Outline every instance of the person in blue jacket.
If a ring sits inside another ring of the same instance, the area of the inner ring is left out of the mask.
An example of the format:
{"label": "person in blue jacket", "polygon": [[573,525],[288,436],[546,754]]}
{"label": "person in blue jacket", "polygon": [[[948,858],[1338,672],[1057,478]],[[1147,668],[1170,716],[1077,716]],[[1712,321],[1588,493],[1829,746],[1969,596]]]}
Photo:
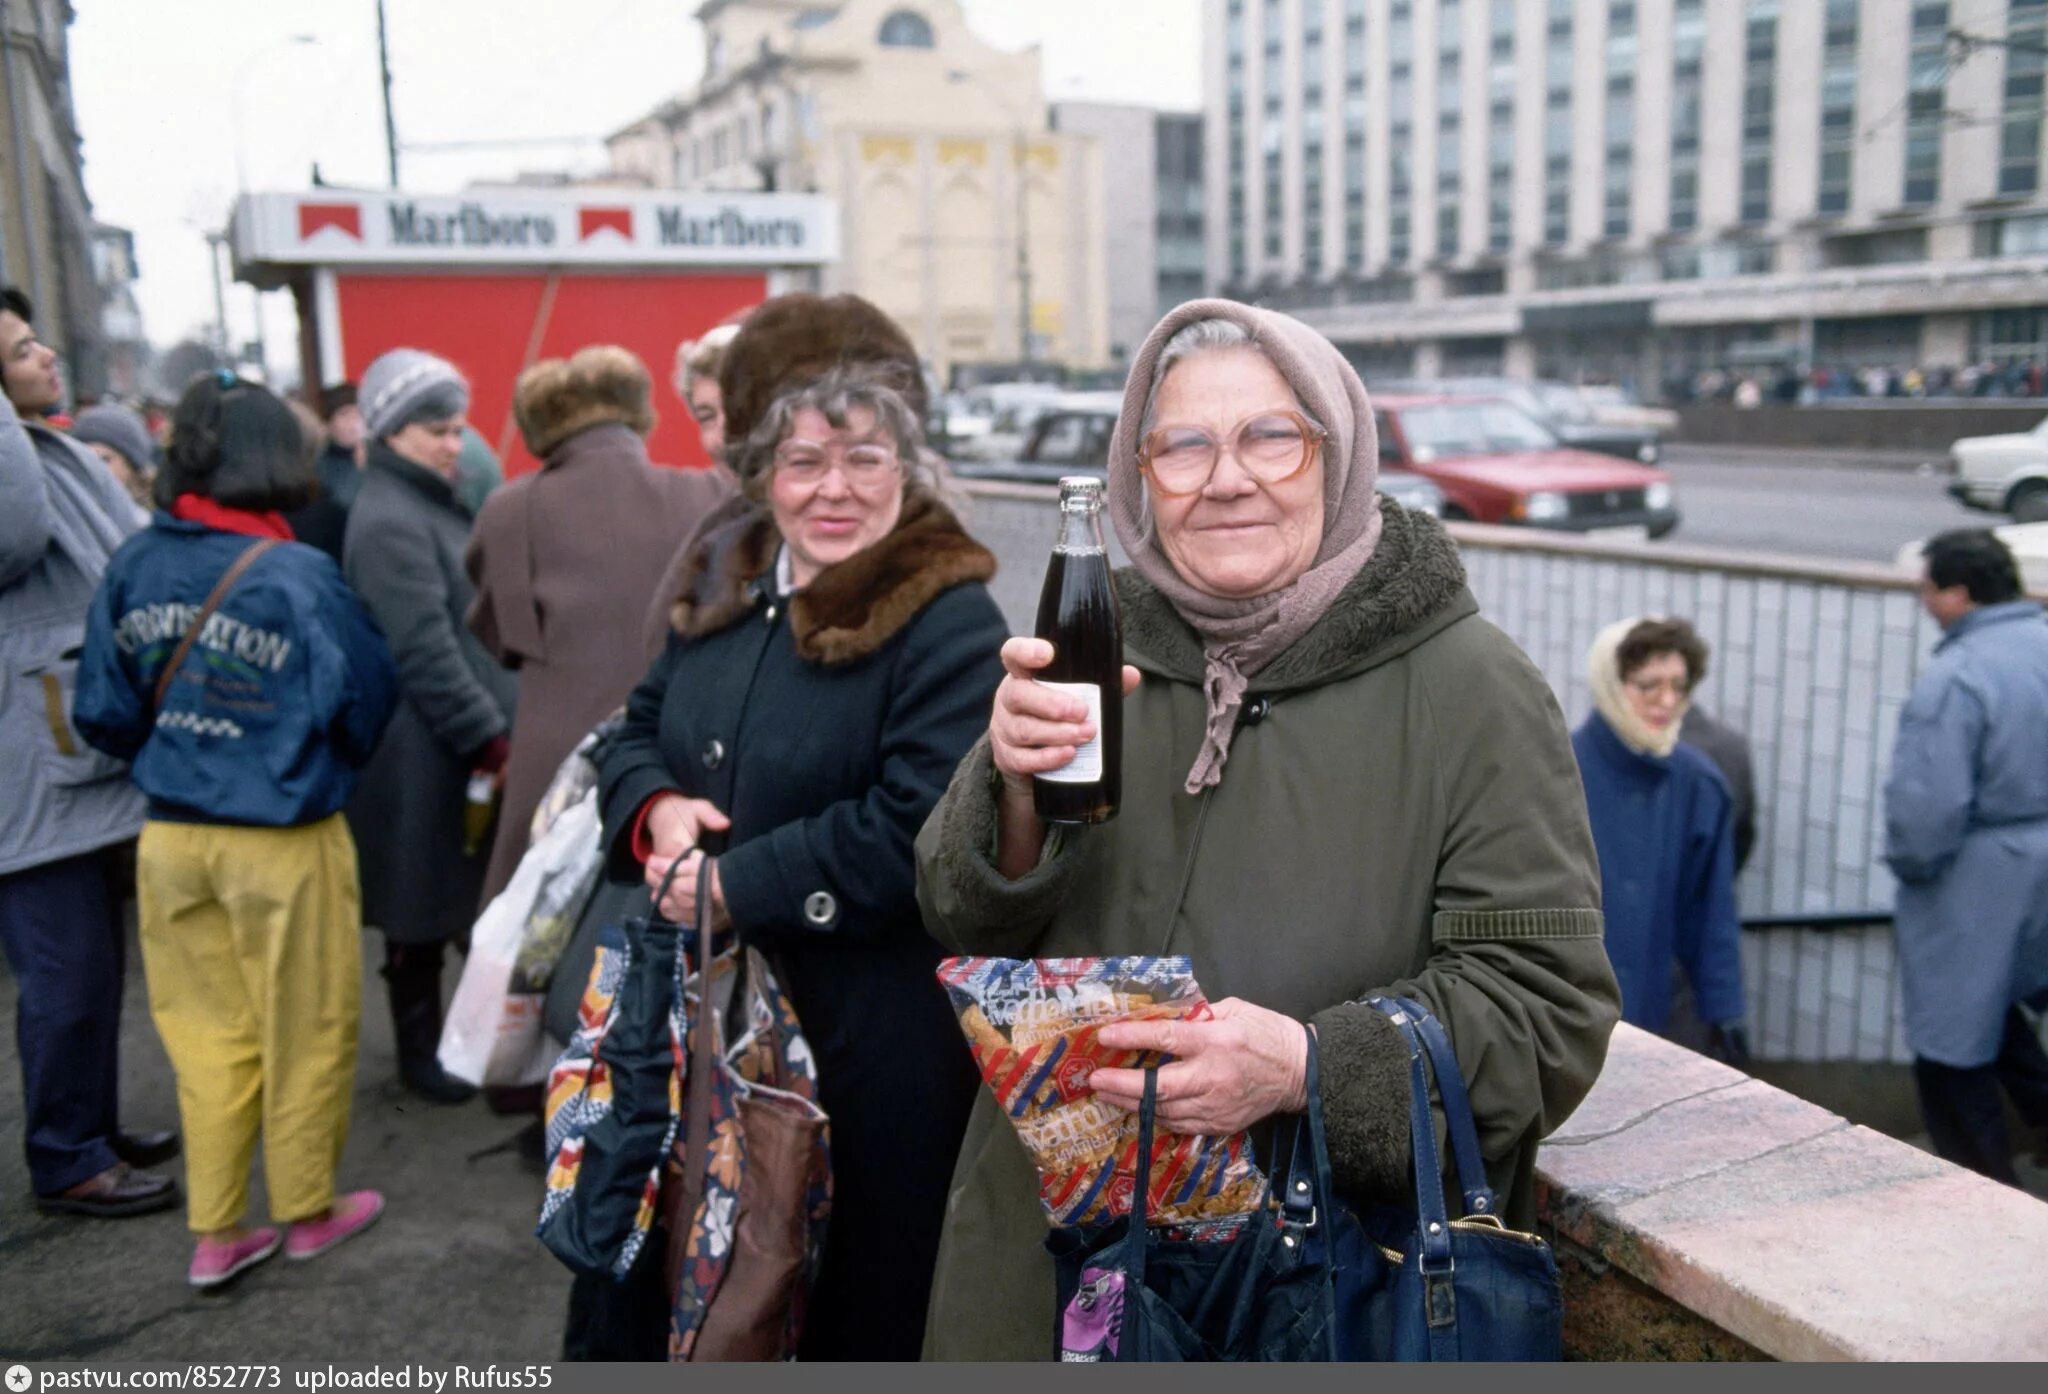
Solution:
{"label": "person in blue jacket", "polygon": [[1923,1116],[1938,1155],[2010,1185],[2019,1185],[2001,1086],[2028,1125],[2048,1128],[2048,1056],[2019,1005],[2048,990],[2048,675],[2048,628],[2041,605],[2024,597],[2019,569],[2009,549],[1989,530],[1967,529],[1937,535],[1923,549],[1922,605],[1945,632],[1901,714],[1885,796],[1887,865],[1899,881],[1894,913],[1905,1024]]}
{"label": "person in blue jacket", "polygon": [[[187,1280],[210,1288],[284,1248],[291,1258],[309,1259],[374,1222],[384,1203],[375,1190],[336,1195],[335,1174],[347,1130],[361,1009],[360,894],[354,845],[341,811],[396,704],[396,671],[383,638],[329,556],[294,540],[282,514],[313,494],[311,450],[290,407],[266,389],[223,372],[196,379],[176,408],[168,458],[153,487],[161,512],[113,555],[89,613],[73,715],[78,732],[95,747],[127,762],[149,806],[137,853],[140,933],[151,1011],[175,1071],[188,1163],[189,1225],[198,1237]],[[244,1227],[250,1163],[260,1134],[272,1217],[290,1229]]]}
{"label": "person in blue jacket", "polygon": [[1707,649],[1690,625],[1681,620],[1645,617],[1612,624],[1597,636],[1588,659],[1594,710],[1573,736],[1600,862],[1608,955],[1621,986],[1623,1021],[1662,1034],[1672,1023],[1674,960],[1687,974],[1709,1052],[1739,1064],[1748,1058],[1734,875],[1733,797],[1710,758],[1678,739],[1690,697],[1706,675]]}

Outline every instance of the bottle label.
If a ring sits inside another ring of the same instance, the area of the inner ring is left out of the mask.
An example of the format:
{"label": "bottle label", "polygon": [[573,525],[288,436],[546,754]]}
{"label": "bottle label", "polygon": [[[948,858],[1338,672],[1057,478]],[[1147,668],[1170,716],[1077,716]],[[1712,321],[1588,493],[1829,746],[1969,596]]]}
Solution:
{"label": "bottle label", "polygon": [[1041,681],[1041,685],[1050,690],[1078,697],[1086,702],[1088,709],[1087,721],[1096,729],[1096,736],[1078,749],[1076,755],[1066,766],[1041,774],[1036,777],[1052,783],[1085,784],[1098,782],[1103,778],[1102,725],[1102,699],[1100,686],[1096,684]]}

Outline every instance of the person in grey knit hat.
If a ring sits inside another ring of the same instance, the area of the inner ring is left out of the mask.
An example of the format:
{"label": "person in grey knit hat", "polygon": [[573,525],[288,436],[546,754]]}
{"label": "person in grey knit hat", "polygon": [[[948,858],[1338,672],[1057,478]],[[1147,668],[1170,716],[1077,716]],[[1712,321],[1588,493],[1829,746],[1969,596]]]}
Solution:
{"label": "person in grey knit hat", "polygon": [[110,403],[92,406],[79,413],[72,426],[71,437],[89,447],[99,456],[122,487],[141,507],[151,507],[150,488],[156,465],[157,451],[144,420],[129,408]]}
{"label": "person in grey knit hat", "polygon": [[367,432],[372,439],[387,439],[418,422],[461,416],[467,409],[469,394],[467,381],[454,365],[424,350],[398,347],[378,357],[366,369],[360,382],[358,402]]}
{"label": "person in grey knit hat", "polygon": [[475,592],[462,565],[474,518],[458,489],[469,389],[458,369],[421,349],[400,348],[373,360],[360,380],[358,401],[369,438],[362,482],[348,514],[343,569],[388,638],[399,667],[401,703],[347,810],[360,855],[364,921],[385,933],[387,980],[402,1079],[410,1091],[434,1102],[459,1103],[475,1091],[441,1072],[435,1056],[441,1029],[440,979],[446,942],[466,939],[483,881],[489,838],[465,834],[465,803],[473,775],[501,771],[508,752],[515,679],[463,625]]}

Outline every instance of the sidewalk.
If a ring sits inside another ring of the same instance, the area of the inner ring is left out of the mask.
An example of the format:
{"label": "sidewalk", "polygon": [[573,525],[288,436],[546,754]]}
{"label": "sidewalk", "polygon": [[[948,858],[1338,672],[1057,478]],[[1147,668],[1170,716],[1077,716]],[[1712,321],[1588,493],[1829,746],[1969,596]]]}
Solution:
{"label": "sidewalk", "polygon": [[[541,1194],[539,1163],[509,1146],[524,1124],[489,1112],[480,1101],[449,1109],[417,1102],[398,1088],[376,936],[365,935],[364,1025],[352,1129],[340,1177],[342,1187],[376,1186],[387,1194],[388,1210],[374,1230],[303,1266],[276,1258],[213,1295],[199,1295],[183,1282],[191,1247],[181,1210],[119,1221],[46,1216],[34,1209],[21,1149],[22,1109],[14,1038],[16,984],[0,966],[0,1220],[0,1356],[32,1360],[350,1361],[525,1362],[558,1357],[570,1276],[531,1236]],[[173,1076],[149,1018],[138,952],[131,936],[123,1035],[124,1122],[137,1130],[177,1126]],[[266,1218],[259,1178],[251,1218]]]}
{"label": "sidewalk", "polygon": [[1662,464],[1685,466],[1703,464],[1731,464],[1755,467],[1776,467],[1912,473],[1929,464],[1942,468],[1946,453],[1932,450],[1887,451],[1740,445],[1670,439],[1664,443]]}

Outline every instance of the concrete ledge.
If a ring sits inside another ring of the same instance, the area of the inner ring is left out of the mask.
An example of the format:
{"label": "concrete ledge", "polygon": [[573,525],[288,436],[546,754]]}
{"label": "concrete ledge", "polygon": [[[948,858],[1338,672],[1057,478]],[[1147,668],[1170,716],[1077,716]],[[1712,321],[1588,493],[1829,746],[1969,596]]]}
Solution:
{"label": "concrete ledge", "polygon": [[[1580,1250],[1764,1355],[1786,1360],[2048,1360],[2048,1297],[2039,1276],[2048,1247],[2048,1204],[1972,1174],[1647,1033],[1621,1025],[1595,1090],[1540,1151],[1538,1166],[1542,1219],[1568,1254]],[[1569,1344],[1614,1358],[1627,1333],[1598,1329],[1604,1304],[1582,1300],[1567,1310]]]}

